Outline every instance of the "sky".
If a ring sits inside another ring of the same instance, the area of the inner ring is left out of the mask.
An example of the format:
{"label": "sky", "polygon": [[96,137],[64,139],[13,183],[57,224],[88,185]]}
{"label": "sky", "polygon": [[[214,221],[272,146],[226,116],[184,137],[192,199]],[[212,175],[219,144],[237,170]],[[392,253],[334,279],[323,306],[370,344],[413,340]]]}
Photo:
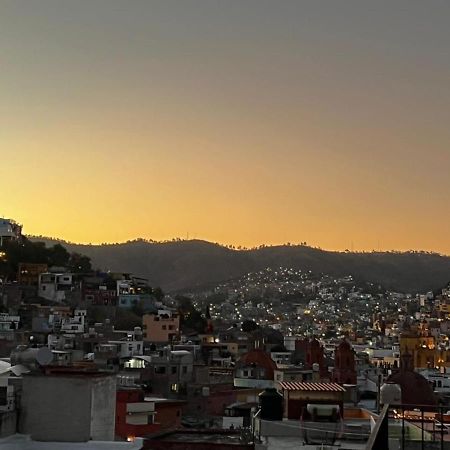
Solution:
{"label": "sky", "polygon": [[450,254],[450,4],[447,0],[350,1],[227,0],[78,0],[0,0],[0,215],[21,221],[27,234],[51,236],[82,243],[119,242],[139,237],[159,240],[189,237],[242,246],[302,242],[332,250],[424,249]]}

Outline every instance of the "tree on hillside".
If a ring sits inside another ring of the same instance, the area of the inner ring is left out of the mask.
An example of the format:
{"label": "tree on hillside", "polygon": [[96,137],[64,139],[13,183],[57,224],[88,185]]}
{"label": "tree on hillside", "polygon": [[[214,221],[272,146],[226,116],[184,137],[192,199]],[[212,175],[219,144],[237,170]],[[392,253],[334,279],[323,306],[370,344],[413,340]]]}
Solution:
{"label": "tree on hillside", "polygon": [[70,258],[67,264],[71,272],[78,273],[86,273],[92,271],[92,267],[90,258],[84,255],[79,254],[74,252],[70,256]]}
{"label": "tree on hillside", "polygon": [[178,302],[178,311],[180,315],[180,328],[189,328],[193,329],[199,333],[203,333],[207,325],[207,321],[202,315],[194,306],[190,298],[182,296],[177,296],[176,299]]}
{"label": "tree on hillside", "polygon": [[255,330],[259,328],[259,326],[255,321],[246,319],[242,323],[241,330],[245,332],[250,332]]}
{"label": "tree on hillside", "polygon": [[56,244],[52,247],[48,248],[47,252],[48,256],[47,261],[48,265],[51,266],[66,267],[69,261],[70,257],[70,253],[60,244]]}
{"label": "tree on hillside", "polygon": [[164,299],[165,295],[161,288],[159,287],[155,287],[157,288],[153,288],[152,291],[153,296],[155,297],[157,301],[161,301]]}
{"label": "tree on hillside", "polygon": [[117,308],[115,320],[114,324],[116,329],[123,330],[132,330],[136,327],[142,327],[142,317],[129,310],[121,308]]}
{"label": "tree on hillside", "polygon": [[18,268],[20,263],[33,263],[46,264],[49,266],[67,267],[74,272],[87,272],[91,271],[91,263],[89,257],[76,253],[70,254],[62,244],[56,244],[50,247],[46,247],[44,242],[33,242],[24,237],[21,242],[6,242],[1,251],[5,254],[0,262],[0,275],[8,279],[12,280],[16,279]]}

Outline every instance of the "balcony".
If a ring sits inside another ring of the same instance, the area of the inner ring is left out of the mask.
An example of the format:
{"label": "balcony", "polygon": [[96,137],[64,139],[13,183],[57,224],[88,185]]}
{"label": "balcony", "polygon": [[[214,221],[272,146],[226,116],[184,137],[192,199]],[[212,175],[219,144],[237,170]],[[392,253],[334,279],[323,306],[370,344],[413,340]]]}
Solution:
{"label": "balcony", "polygon": [[261,389],[270,388],[274,387],[274,381],[272,380],[261,379],[251,378],[241,378],[235,377],[234,380],[234,387],[245,388],[256,388]]}

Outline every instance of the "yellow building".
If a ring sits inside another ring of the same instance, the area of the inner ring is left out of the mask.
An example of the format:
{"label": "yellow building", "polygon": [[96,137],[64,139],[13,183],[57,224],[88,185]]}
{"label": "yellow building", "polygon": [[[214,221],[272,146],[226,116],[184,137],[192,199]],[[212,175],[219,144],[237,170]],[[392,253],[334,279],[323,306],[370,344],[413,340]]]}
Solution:
{"label": "yellow building", "polygon": [[436,339],[432,336],[423,336],[419,334],[411,333],[403,333],[400,338],[400,354],[410,353],[412,356],[413,365],[414,369],[425,368],[431,368],[450,367],[450,351],[440,349],[436,345]]}

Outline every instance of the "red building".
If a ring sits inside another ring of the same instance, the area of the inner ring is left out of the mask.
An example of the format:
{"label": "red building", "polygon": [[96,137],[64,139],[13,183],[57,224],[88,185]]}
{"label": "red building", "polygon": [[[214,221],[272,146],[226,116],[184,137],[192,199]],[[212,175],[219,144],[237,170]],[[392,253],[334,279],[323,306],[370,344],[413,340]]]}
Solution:
{"label": "red building", "polygon": [[274,371],[277,367],[276,363],[271,359],[270,355],[263,350],[259,349],[254,349],[242,355],[240,359],[236,363],[235,367],[234,384],[235,387],[244,388],[262,388],[273,387],[274,379]]}
{"label": "red building", "polygon": [[354,351],[348,341],[344,339],[337,347],[335,351],[335,363],[332,376],[332,381],[336,383],[345,384],[357,384],[357,375],[355,365],[355,360]]}
{"label": "red building", "polygon": [[83,292],[83,298],[87,305],[92,306],[117,306],[117,294],[116,290],[109,289],[105,290],[99,289],[93,289],[85,288]]}
{"label": "red building", "polygon": [[279,383],[284,399],[284,416],[291,420],[297,420],[309,417],[308,405],[313,405],[313,407],[319,407],[319,405],[335,405],[339,406],[339,413],[343,416],[343,411],[345,388],[336,383],[320,382],[321,383],[301,382],[281,382]]}
{"label": "red building", "polygon": [[314,364],[318,364],[319,370],[320,378],[328,378],[328,370],[325,362],[324,353],[324,348],[316,338],[309,339],[297,340],[295,344],[296,346],[296,350],[301,350],[304,354],[305,362],[305,366],[310,369],[312,369]]}
{"label": "red building", "polygon": [[145,398],[143,390],[130,388],[117,391],[116,398],[116,424],[115,431],[116,435],[124,439],[131,437],[141,437],[165,430],[179,428],[181,425],[181,409],[184,402],[175,400],[171,400],[160,398]]}

